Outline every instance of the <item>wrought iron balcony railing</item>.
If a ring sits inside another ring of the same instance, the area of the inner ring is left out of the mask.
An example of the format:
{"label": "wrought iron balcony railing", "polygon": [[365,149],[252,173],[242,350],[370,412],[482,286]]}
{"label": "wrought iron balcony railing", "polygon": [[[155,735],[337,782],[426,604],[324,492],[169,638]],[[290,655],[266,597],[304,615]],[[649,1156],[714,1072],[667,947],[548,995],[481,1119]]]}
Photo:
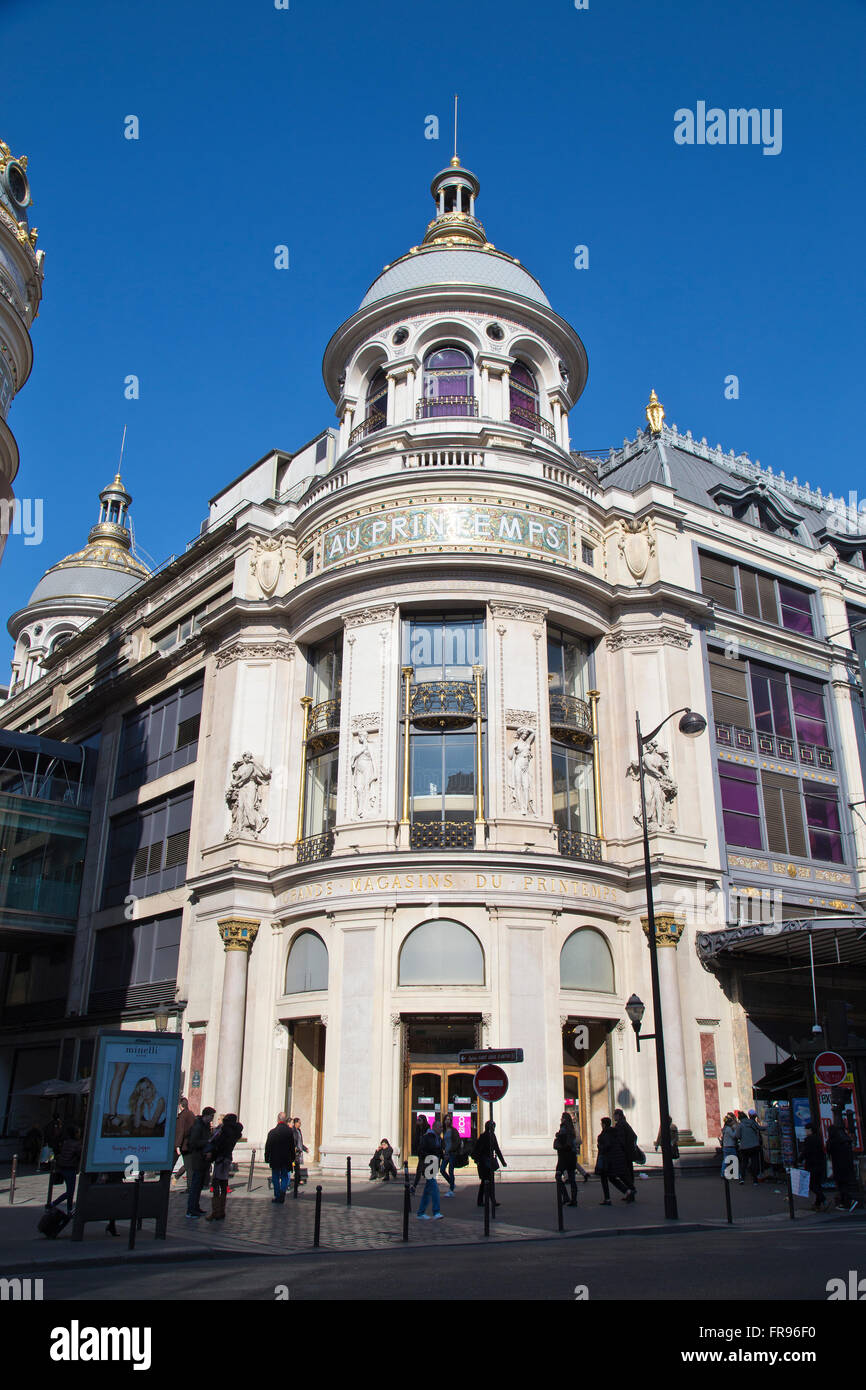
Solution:
{"label": "wrought iron balcony railing", "polygon": [[384,428],[386,423],[386,416],[378,412],[373,412],[351,431],[348,442],[350,447],[354,444],[368,435]]}
{"label": "wrought iron balcony railing", "polygon": [[468,681],[433,681],[415,684],[410,687],[409,704],[409,714],[415,727],[430,729],[466,727],[474,723],[477,713],[474,686]]}
{"label": "wrought iron balcony railing", "polygon": [[315,754],[334,746],[339,742],[341,703],[339,698],[318,703],[309,710],[307,733],[307,743],[309,750]]}
{"label": "wrought iron balcony railing", "polygon": [[437,397],[425,398],[418,402],[416,409],[416,418],[423,419],[446,417],[478,417],[478,405],[477,398],[473,395],[441,395]]}
{"label": "wrought iron balcony railing", "polygon": [[806,743],[794,738],[785,738],[772,734],[732,725],[715,722],[716,742],[726,747],[772,757],[809,768],[832,770],[836,767],[833,749],[825,746]]}
{"label": "wrought iron balcony railing", "polygon": [[334,831],[328,831],[321,834],[300,840],[297,845],[297,864],[307,864],[326,859],[331,856],[334,846]]}
{"label": "wrought iron balcony railing", "polygon": [[512,423],[528,428],[551,440],[555,440],[555,433],[551,423],[538,414],[523,407],[512,405],[510,412],[510,419]]}
{"label": "wrought iron balcony railing", "polygon": [[557,828],[559,854],[567,857],[593,863],[602,863],[602,841],[596,837],[588,834]]}
{"label": "wrought iron balcony railing", "polygon": [[475,826],[473,821],[437,821],[427,822],[413,821],[410,826],[410,848],[415,849],[475,849]]}
{"label": "wrought iron balcony railing", "polygon": [[592,741],[593,734],[591,709],[588,703],[578,698],[551,691],[549,695],[550,721],[552,737],[559,741],[584,744]]}

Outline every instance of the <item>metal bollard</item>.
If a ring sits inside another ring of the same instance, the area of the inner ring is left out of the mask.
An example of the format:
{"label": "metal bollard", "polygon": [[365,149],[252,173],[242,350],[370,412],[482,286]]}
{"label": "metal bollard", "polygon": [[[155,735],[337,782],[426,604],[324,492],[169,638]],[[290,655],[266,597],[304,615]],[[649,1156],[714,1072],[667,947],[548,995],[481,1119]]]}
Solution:
{"label": "metal bollard", "polygon": [[257,1151],[254,1147],[251,1154],[247,1188],[248,1193],[252,1190],[254,1172],[254,1168]]}
{"label": "metal bollard", "polygon": [[409,1236],[410,1194],[408,1180],[404,1184],[403,1215],[403,1225],[402,1238],[403,1242],[408,1242]]}
{"label": "metal bollard", "polygon": [[133,1207],[128,1242],[128,1250],[134,1250],[136,1241],[136,1234],[139,1224],[139,1212],[141,1185],[143,1178],[143,1173],[139,1172],[138,1176],[134,1183],[133,1194]]}
{"label": "metal bollard", "polygon": [[297,1200],[299,1185],[300,1187],[300,1163],[296,1162],[294,1166],[293,1181],[293,1189],[292,1193],[293,1199]]}
{"label": "metal bollard", "polygon": [[489,1237],[490,1231],[490,1210],[491,1206],[490,1199],[490,1180],[485,1181],[484,1200],[484,1233],[485,1237]]}
{"label": "metal bollard", "polygon": [[564,1228],[563,1201],[563,1185],[558,1176],[555,1177],[557,1198],[557,1227],[558,1231],[562,1232]]}
{"label": "metal bollard", "polygon": [[790,1169],[786,1168],[786,1177],[787,1193],[790,1217],[791,1220],[795,1220],[795,1212]]}
{"label": "metal bollard", "polygon": [[12,1159],[10,1188],[9,1193],[9,1203],[11,1206],[14,1202],[14,1198],[17,1174],[18,1160],[17,1153]]}
{"label": "metal bollard", "polygon": [[731,1180],[727,1179],[723,1179],[725,1191],[725,1200],[727,1220],[728,1225],[733,1223],[731,1196]]}
{"label": "metal bollard", "polygon": [[55,1184],[55,1177],[53,1161],[49,1170],[49,1175],[48,1192],[46,1202],[46,1206],[50,1206],[52,1201],[53,1188]]}
{"label": "metal bollard", "polygon": [[313,1247],[318,1249],[320,1242],[321,1209],[322,1201],[322,1185],[317,1185],[316,1190]]}
{"label": "metal bollard", "polygon": [[351,1182],[351,1157],[347,1155],[346,1166],[346,1205],[350,1207],[352,1203]]}
{"label": "metal bollard", "polygon": [[489,1182],[490,1200],[490,1211],[491,1219],[495,1220],[496,1205],[495,1194],[495,1179],[493,1167],[491,1167]]}

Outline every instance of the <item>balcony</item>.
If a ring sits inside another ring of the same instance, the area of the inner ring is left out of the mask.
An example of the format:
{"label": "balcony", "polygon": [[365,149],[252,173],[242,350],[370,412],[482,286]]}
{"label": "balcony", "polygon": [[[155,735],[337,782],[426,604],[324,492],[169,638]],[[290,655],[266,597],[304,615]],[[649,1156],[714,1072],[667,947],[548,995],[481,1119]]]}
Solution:
{"label": "balcony", "polygon": [[307,746],[310,753],[317,754],[335,746],[339,742],[340,726],[341,702],[339,698],[319,703],[310,709],[307,728]]}
{"label": "balcony", "polygon": [[417,728],[435,730],[447,728],[457,729],[471,726],[475,721],[477,713],[474,686],[468,681],[434,681],[418,683],[410,687],[409,702],[409,713],[413,723]]}
{"label": "balcony", "polygon": [[555,442],[555,433],[551,423],[538,414],[523,407],[512,405],[510,412],[510,419],[511,423],[524,427],[542,435],[546,438]]}
{"label": "balcony", "polygon": [[442,395],[437,397],[426,398],[418,402],[416,409],[416,419],[427,419],[457,417],[478,417],[478,405],[477,398],[473,395]]}
{"label": "balcony", "polygon": [[298,842],[296,860],[297,864],[309,864],[329,858],[333,852],[334,844],[334,831],[327,831],[321,834],[303,839]]}
{"label": "balcony", "polygon": [[825,746],[817,745],[737,726],[716,722],[715,727],[716,742],[724,747],[757,754],[812,769],[834,770],[836,765],[833,750]]}
{"label": "balcony", "polygon": [[410,849],[475,849],[475,824],[472,820],[458,821],[436,821],[427,822],[413,821],[410,826]]}
{"label": "balcony", "polygon": [[558,741],[583,746],[592,742],[593,734],[591,709],[588,703],[580,699],[551,691],[549,697],[551,736]]}
{"label": "balcony", "polygon": [[562,856],[591,863],[602,863],[602,841],[596,837],[588,834],[557,828],[559,852]]}
{"label": "balcony", "polygon": [[373,412],[350,432],[348,444],[350,447],[370,434],[384,428],[386,423],[386,416],[378,412]]}

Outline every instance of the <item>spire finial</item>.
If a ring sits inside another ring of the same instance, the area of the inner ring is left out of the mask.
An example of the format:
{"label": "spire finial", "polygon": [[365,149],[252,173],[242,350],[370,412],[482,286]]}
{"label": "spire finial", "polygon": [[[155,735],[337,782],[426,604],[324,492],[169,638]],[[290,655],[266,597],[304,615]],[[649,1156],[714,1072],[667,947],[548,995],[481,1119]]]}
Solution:
{"label": "spire finial", "polygon": [[454,99],[454,153],[450,162],[452,167],[460,167],[460,161],[457,151],[458,110],[458,96],[455,92]]}
{"label": "spire finial", "polygon": [[646,417],[652,434],[657,435],[661,433],[662,423],[665,417],[665,412],[663,406],[658,400],[655,390],[652,388],[649,401],[646,407]]}
{"label": "spire finial", "polygon": [[117,484],[121,483],[121,476],[123,456],[125,447],[125,442],[127,430],[127,427],[125,423],[123,430],[118,466],[114,482]]}

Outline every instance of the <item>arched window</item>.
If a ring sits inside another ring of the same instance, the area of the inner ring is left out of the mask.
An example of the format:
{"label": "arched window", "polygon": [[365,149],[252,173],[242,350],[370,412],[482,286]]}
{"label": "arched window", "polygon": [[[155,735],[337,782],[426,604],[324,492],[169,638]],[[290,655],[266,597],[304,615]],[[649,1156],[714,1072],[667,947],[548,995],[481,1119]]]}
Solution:
{"label": "arched window", "polygon": [[577,989],[613,993],[615,989],[613,959],[605,937],[598,931],[588,927],[578,929],[569,936],[562,947],[560,962],[560,987],[564,989]]}
{"label": "arched window", "polygon": [[477,414],[477,402],[474,394],[473,361],[471,354],[464,349],[456,346],[444,346],[431,351],[424,359],[422,400],[419,404],[418,414],[426,418],[434,418],[444,416],[464,416]]}
{"label": "arched window", "polygon": [[399,985],[455,985],[459,984],[484,985],[484,957],[481,945],[474,933],[460,923],[450,920],[432,920],[417,926],[406,938],[400,952],[398,979]]}
{"label": "arched window", "polygon": [[384,371],[381,367],[373,377],[368,388],[366,418],[368,422],[368,433],[384,428],[387,420],[387,407],[388,387],[387,378]]}
{"label": "arched window", "polygon": [[524,363],[518,360],[513,363],[510,373],[510,419],[513,423],[535,429],[540,419],[538,386],[534,374]]}
{"label": "arched window", "polygon": [[328,986],[328,953],[325,944],[317,934],[311,931],[302,931],[292,943],[287,963],[285,985],[285,993],[290,994],[320,990],[326,990]]}

